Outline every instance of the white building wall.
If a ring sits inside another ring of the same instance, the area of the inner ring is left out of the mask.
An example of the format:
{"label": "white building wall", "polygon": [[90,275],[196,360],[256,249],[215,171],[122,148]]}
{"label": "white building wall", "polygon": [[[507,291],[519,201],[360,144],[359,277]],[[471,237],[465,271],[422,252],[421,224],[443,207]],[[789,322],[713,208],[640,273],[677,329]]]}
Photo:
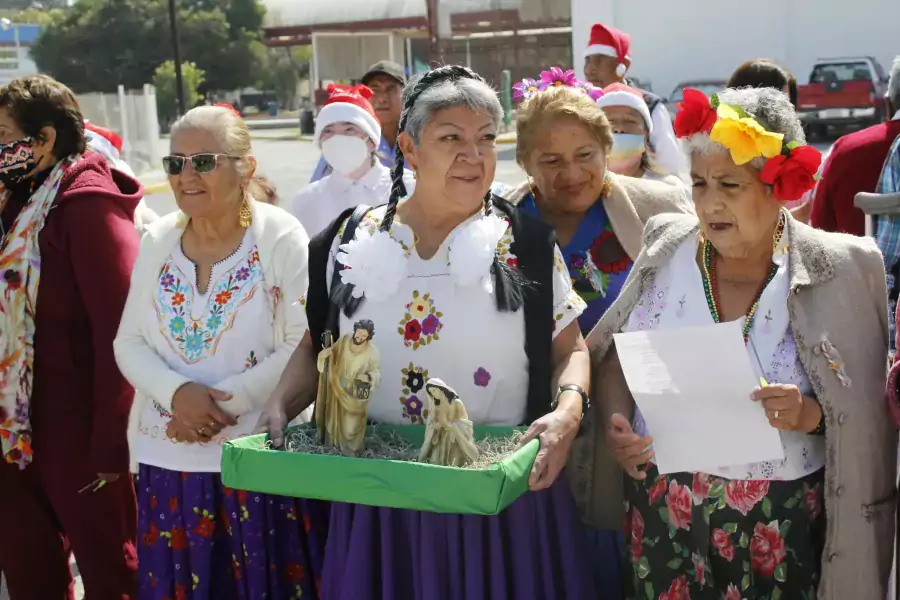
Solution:
{"label": "white building wall", "polygon": [[875,56],[887,70],[894,56],[900,55],[900,0],[755,0],[750,3],[728,0],[711,3],[707,0],[572,0],[572,11],[574,60],[576,69],[583,77],[583,50],[587,45],[591,24],[602,22],[619,27],[632,35],[632,76],[651,83],[655,92],[667,96],[677,83],[691,79],[726,79],[737,66],[749,59],[765,57],[775,60],[795,73],[800,83],[806,83],[812,66],[818,58],[842,56]]}

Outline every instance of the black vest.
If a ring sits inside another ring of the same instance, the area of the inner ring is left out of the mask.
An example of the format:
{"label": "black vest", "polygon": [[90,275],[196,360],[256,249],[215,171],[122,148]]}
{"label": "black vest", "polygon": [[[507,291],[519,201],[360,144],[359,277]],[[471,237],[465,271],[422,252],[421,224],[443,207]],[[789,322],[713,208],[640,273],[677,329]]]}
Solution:
{"label": "black vest", "polygon": [[[495,208],[512,223],[513,242],[509,251],[517,257],[519,272],[529,283],[524,290],[525,350],[529,365],[529,380],[525,426],[549,411],[553,396],[551,388],[552,373],[553,297],[554,257],[556,238],[554,229],[538,219],[519,210],[505,200],[495,196],[493,200]],[[309,246],[309,285],[306,310],[313,349],[317,356],[322,348],[322,337],[330,308],[329,289],[326,277],[331,245],[344,221],[350,217],[354,209],[347,209],[329,227],[311,239]]]}

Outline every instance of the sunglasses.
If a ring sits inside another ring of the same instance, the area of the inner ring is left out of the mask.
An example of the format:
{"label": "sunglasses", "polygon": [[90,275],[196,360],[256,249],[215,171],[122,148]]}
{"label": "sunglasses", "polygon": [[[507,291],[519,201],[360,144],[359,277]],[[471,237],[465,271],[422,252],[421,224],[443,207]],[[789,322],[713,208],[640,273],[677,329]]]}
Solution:
{"label": "sunglasses", "polygon": [[183,173],[186,163],[190,162],[194,170],[198,173],[202,174],[211,172],[218,168],[220,158],[228,158],[233,159],[238,157],[225,154],[207,153],[203,153],[190,156],[178,156],[172,155],[163,157],[162,162],[165,172],[170,175],[179,175]]}

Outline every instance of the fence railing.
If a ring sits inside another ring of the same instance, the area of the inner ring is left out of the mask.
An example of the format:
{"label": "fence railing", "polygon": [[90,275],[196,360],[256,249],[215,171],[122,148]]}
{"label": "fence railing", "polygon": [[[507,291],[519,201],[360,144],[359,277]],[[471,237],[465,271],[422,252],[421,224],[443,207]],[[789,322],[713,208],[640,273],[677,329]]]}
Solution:
{"label": "fence railing", "polygon": [[156,169],[161,158],[160,143],[160,132],[156,100],[155,88],[148,84],[140,90],[126,90],[120,85],[116,94],[91,93],[78,95],[78,100],[82,113],[86,119],[97,125],[113,130],[123,138],[122,158],[139,175]]}

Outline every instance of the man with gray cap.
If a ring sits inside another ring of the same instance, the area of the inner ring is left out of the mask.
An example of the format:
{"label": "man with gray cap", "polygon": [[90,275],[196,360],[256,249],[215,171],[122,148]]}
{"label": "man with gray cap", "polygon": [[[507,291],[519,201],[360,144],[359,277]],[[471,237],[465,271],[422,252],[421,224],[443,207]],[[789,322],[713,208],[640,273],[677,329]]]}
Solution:
{"label": "man with gray cap", "polygon": [[[374,93],[370,101],[377,117],[381,124],[382,137],[376,153],[381,163],[388,168],[393,168],[395,163],[396,143],[402,107],[401,95],[406,82],[406,77],[403,67],[395,62],[384,60],[373,64],[361,78],[361,83],[369,87]],[[323,157],[319,162],[309,182],[315,182],[329,174],[331,169]]]}

